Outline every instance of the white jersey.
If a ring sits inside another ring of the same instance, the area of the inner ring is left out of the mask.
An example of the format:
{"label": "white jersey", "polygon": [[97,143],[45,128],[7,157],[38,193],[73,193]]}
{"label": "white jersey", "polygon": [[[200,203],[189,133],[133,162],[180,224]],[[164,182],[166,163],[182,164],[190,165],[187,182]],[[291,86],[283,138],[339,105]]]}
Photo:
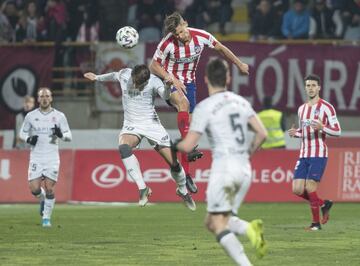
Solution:
{"label": "white jersey", "polygon": [[238,155],[248,157],[248,141],[246,140],[248,129],[248,121],[251,116],[255,115],[255,112],[248,101],[242,97],[231,92],[226,91],[213,94],[204,100],[197,105],[194,111],[190,128],[191,131],[202,133],[206,132],[212,149],[212,155],[214,159],[227,155],[232,156]]}
{"label": "white jersey", "polygon": [[124,126],[127,125],[134,124],[145,125],[160,124],[160,121],[155,109],[154,102],[157,95],[166,100],[170,98],[170,89],[166,89],[162,81],[156,76],[151,74],[150,78],[147,85],[141,91],[134,87],[131,76],[132,69],[126,68],[117,72],[101,75],[97,75],[96,80],[101,81],[119,81],[122,89],[122,101],[124,109]]}
{"label": "white jersey", "polygon": [[49,112],[45,113],[41,112],[39,108],[28,113],[25,117],[24,122],[21,128],[20,133],[20,138],[25,141],[30,136],[37,135],[38,139],[36,145],[31,147],[30,157],[30,161],[36,160],[45,161],[54,161],[59,160],[58,143],[58,137],[54,136],[52,129],[56,125],[60,128],[65,138],[65,135],[70,141],[71,137],[71,132],[66,118],[64,114],[57,110],[52,108]]}

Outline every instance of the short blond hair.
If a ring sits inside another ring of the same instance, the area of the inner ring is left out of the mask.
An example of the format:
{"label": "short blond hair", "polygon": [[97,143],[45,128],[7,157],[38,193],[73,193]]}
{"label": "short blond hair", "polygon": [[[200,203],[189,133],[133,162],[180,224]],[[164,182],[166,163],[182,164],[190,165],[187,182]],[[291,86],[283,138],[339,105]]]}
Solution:
{"label": "short blond hair", "polygon": [[175,34],[176,30],[176,29],[184,20],[180,13],[179,12],[175,12],[165,18],[164,25],[164,30],[165,34],[171,33]]}

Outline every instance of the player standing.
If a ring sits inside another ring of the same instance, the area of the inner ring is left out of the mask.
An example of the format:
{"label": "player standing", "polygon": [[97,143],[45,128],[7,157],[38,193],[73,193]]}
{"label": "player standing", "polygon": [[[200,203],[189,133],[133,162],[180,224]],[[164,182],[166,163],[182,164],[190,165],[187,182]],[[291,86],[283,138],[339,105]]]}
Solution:
{"label": "player standing", "polygon": [[196,207],[195,203],[188,192],[185,184],[186,178],[184,170],[177,160],[170,148],[171,139],[162,125],[158,116],[155,110],[154,101],[157,94],[166,100],[170,95],[170,86],[165,87],[163,82],[157,77],[150,74],[150,71],[146,65],[137,65],[133,69],[125,68],[119,71],[101,75],[97,75],[90,72],[83,75],[93,81],[107,82],[110,81],[119,81],[122,89],[122,99],[124,111],[124,123],[119,138],[119,152],[128,174],[135,182],[139,190],[139,206],[145,206],[152,191],[145,183],[141,172],[138,160],[132,151],[137,147],[143,138],[146,138],[158,153],[163,157],[170,167],[171,174],[178,186],[176,191],[177,195],[181,197],[188,208],[194,211]]}
{"label": "player standing", "polygon": [[[203,30],[188,27],[188,24],[177,11],[165,18],[164,25],[166,35],[159,44],[150,65],[150,71],[163,79],[167,82],[171,82],[174,87],[171,94],[170,102],[178,111],[177,121],[179,130],[183,139],[186,135],[189,128],[189,113],[192,113],[196,104],[196,94],[195,73],[201,54],[205,47],[213,48],[236,65],[241,73],[248,75],[249,71],[248,65],[242,62],[225,46],[215,39],[213,35]],[[189,164],[185,153],[181,154],[181,162],[184,167],[187,177],[187,185],[189,190],[193,193],[197,193],[197,188],[190,176],[189,169]]]}
{"label": "player standing", "polygon": [[[212,159],[211,172],[206,193],[207,197],[207,216],[205,222],[208,230],[214,234],[221,245],[232,259],[239,265],[251,265],[242,245],[234,234],[243,235],[247,234],[259,257],[266,254],[266,244],[263,237],[263,224],[261,220],[255,220],[250,223],[235,216],[231,216],[232,212],[238,212],[234,208],[240,205],[247,192],[251,182],[251,166],[249,158],[260,146],[266,138],[267,134],[266,130],[249,103],[242,97],[226,90],[226,86],[230,83],[230,75],[227,63],[219,59],[214,59],[207,64],[205,82],[208,86],[209,97],[197,105],[194,111],[189,132],[181,142],[174,144],[173,149],[185,152],[190,151],[198,142],[203,133],[207,134],[212,150]],[[250,147],[246,139],[249,124],[255,135]]]}
{"label": "player standing", "polygon": [[328,149],[325,143],[326,135],[337,136],[341,136],[341,130],[334,107],[328,102],[320,98],[319,94],[320,90],[320,78],[316,75],[310,75],[305,78],[305,90],[307,95],[308,101],[299,107],[298,111],[299,123],[299,128],[297,129],[293,126],[288,131],[289,137],[301,138],[301,142],[300,155],[295,167],[294,177],[292,185],[293,193],[309,201],[312,214],[312,224],[306,229],[314,231],[321,229],[319,211],[321,206],[322,216],[321,224],[325,224],[329,218],[329,211],[332,206],[332,201],[320,199],[317,194],[317,189],[326,167],[328,155]]}
{"label": "player standing", "polygon": [[[51,227],[51,216],[55,203],[55,187],[58,177],[60,161],[58,146],[58,139],[65,141],[71,141],[72,135],[65,115],[51,106],[53,100],[51,90],[48,88],[44,87],[39,89],[38,94],[38,99],[39,107],[26,115],[19,135],[20,139],[31,145],[30,157],[28,174],[29,186],[32,194],[40,200],[40,213],[42,216],[42,227]],[[41,185],[44,180],[44,189]]]}

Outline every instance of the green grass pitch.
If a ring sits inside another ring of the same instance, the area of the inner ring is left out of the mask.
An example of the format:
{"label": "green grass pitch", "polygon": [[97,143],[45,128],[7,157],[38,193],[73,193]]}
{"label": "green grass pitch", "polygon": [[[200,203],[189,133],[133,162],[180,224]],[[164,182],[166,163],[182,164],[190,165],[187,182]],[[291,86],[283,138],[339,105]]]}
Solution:
{"label": "green grass pitch", "polygon": [[[103,265],[233,265],[231,260],[226,256],[211,234],[204,229],[205,204],[199,204],[196,212],[189,211],[180,203],[164,203],[151,205],[142,208],[135,206],[93,206],[57,204],[53,214],[53,228],[45,229],[40,226],[40,217],[38,213],[38,205],[0,205],[0,265]],[[302,229],[309,224],[310,210],[306,204],[279,204],[245,203],[240,209],[239,215],[246,220],[262,218],[265,224],[265,235],[269,245],[269,254],[261,260],[257,259],[247,239],[240,238],[250,259],[254,265],[307,265],[327,265],[360,265],[360,204],[334,204],[329,221],[320,232],[306,232]]]}

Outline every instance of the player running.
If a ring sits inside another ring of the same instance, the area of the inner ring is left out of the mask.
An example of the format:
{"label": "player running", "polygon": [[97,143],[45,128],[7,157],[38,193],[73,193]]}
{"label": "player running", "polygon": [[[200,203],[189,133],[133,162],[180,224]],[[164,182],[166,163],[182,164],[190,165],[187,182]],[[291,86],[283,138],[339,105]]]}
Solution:
{"label": "player running", "polygon": [[[182,138],[186,137],[189,127],[189,113],[192,113],[196,104],[196,95],[195,72],[201,55],[205,47],[213,48],[227,59],[234,63],[242,74],[249,75],[249,66],[241,61],[227,47],[223,45],[211,34],[203,30],[188,27],[188,24],[177,11],[166,18],[164,22],[164,27],[166,35],[159,44],[151,62],[150,67],[151,72],[168,82],[172,83],[174,87],[170,97],[170,103],[178,110],[177,122]],[[181,157],[181,162],[186,172],[188,189],[193,193],[197,193],[197,188],[190,175],[189,166],[186,155],[183,153]]]}
{"label": "player running", "polygon": [[312,222],[310,226],[305,229],[313,231],[321,230],[319,209],[321,208],[322,214],[321,224],[327,223],[329,216],[329,212],[334,202],[327,200],[323,200],[317,196],[317,189],[326,167],[328,155],[328,149],[325,143],[326,135],[337,136],[341,136],[341,129],[334,107],[328,102],[320,98],[319,93],[321,88],[320,83],[320,78],[316,75],[310,75],[305,78],[305,90],[307,95],[308,101],[299,107],[298,111],[299,123],[299,128],[297,129],[293,126],[288,131],[289,137],[301,138],[300,157],[296,164],[295,168],[294,177],[292,185],[293,193],[309,202],[312,214]]}
{"label": "player running", "polygon": [[101,75],[97,75],[90,72],[83,75],[93,81],[107,82],[112,81],[116,81],[120,82],[122,93],[122,99],[124,111],[124,123],[119,138],[119,152],[128,174],[135,182],[139,190],[139,206],[145,206],[152,191],[145,183],[140,168],[139,163],[136,157],[133,153],[133,149],[137,147],[143,138],[146,138],[158,153],[163,157],[170,167],[171,174],[177,184],[176,194],[181,197],[188,208],[193,211],[197,208],[186,187],[186,176],[183,168],[178,162],[175,156],[170,149],[170,137],[162,125],[155,110],[154,101],[157,94],[165,100],[169,98],[170,94],[170,86],[165,87],[163,82],[157,77],[151,74],[150,71],[146,65],[136,65],[133,69],[125,68],[119,71]]}
{"label": "player running", "polygon": [[[207,134],[212,150],[212,159],[211,172],[206,193],[207,197],[207,216],[205,222],[209,231],[216,235],[217,240],[231,258],[239,265],[251,265],[242,245],[234,234],[247,235],[255,248],[258,256],[261,257],[265,255],[267,247],[263,237],[263,220],[255,220],[250,223],[235,216],[232,216],[232,212],[237,213],[237,208],[243,200],[251,183],[251,166],[249,158],[260,146],[266,140],[267,132],[264,126],[249,103],[242,97],[226,90],[226,86],[230,83],[230,76],[228,65],[223,60],[215,59],[207,63],[205,81],[208,86],[209,97],[195,107],[189,132],[182,142],[173,145],[173,149],[185,152],[190,151],[198,142],[203,133]],[[250,147],[246,139],[250,124],[255,136]]]}
{"label": "player running", "polygon": [[[60,161],[58,147],[58,139],[65,141],[71,141],[72,135],[65,115],[51,106],[53,100],[50,88],[40,88],[38,92],[38,98],[39,108],[28,113],[25,117],[19,136],[21,140],[31,145],[30,157],[28,175],[29,187],[33,195],[40,200],[40,213],[42,216],[42,227],[51,227],[51,216],[55,203],[55,187],[58,177]],[[43,180],[44,187],[41,186]]]}

